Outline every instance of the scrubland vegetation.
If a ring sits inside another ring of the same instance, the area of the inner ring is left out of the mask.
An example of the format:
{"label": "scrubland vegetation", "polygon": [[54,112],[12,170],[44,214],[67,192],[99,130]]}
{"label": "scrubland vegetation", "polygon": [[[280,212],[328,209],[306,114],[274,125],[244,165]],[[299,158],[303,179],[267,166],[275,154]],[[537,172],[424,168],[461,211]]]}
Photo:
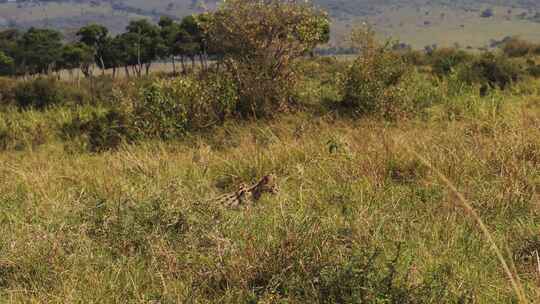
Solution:
{"label": "scrubland vegetation", "polygon": [[[359,55],[353,60],[309,56],[314,47],[328,38],[325,14],[310,7],[274,2],[268,7],[245,0],[230,0],[207,21],[208,47],[220,46],[220,57],[205,68],[178,74],[162,74],[116,79],[106,76],[91,76],[76,83],[44,77],[27,79],[0,78],[0,299],[9,303],[528,303],[540,301],[539,279],[540,225],[540,84],[537,53],[531,43],[513,40],[494,53],[473,54],[454,49],[396,52],[390,43],[379,43],[368,26],[354,30],[351,41]],[[266,197],[254,204],[233,211],[211,202],[213,197],[235,190],[241,182],[253,182],[267,173],[277,174],[280,193]],[[478,226],[479,220],[486,224],[492,243]],[[499,261],[494,245],[501,251],[508,270]],[[464,196],[476,213],[464,206],[458,195]],[[526,44],[527,51],[515,51]]]}

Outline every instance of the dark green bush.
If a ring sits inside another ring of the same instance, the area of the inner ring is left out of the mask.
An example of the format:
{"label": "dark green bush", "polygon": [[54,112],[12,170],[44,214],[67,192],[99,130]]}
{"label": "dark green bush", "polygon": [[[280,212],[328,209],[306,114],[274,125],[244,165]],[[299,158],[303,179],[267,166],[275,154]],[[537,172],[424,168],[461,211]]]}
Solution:
{"label": "dark green bush", "polygon": [[517,38],[513,37],[513,38],[509,39],[504,43],[503,48],[503,52],[509,57],[522,57],[527,55],[532,51],[534,47],[531,43],[521,40]]}
{"label": "dark green bush", "polygon": [[525,71],[518,65],[508,59],[507,57],[490,53],[486,53],[470,64],[466,64],[459,72],[459,78],[466,83],[471,84],[489,85],[489,87],[494,88],[498,87],[502,90],[523,78]]}
{"label": "dark green bush", "polygon": [[79,115],[71,122],[63,126],[62,131],[64,139],[73,140],[77,138],[81,139],[86,149],[92,152],[100,152],[117,149],[123,142],[129,142],[135,139],[135,135],[132,126],[132,121],[127,113],[118,109],[114,109],[101,113],[93,112],[88,116]]}
{"label": "dark green bush", "polygon": [[540,65],[532,65],[527,68],[527,71],[529,74],[530,75],[537,78],[540,78]]}
{"label": "dark green bush", "polygon": [[409,64],[411,64],[417,66],[422,66],[427,64],[429,58],[423,52],[416,50],[408,50],[403,53],[402,54],[403,60]]}
{"label": "dark green bush", "polygon": [[462,50],[458,50],[453,48],[444,48],[442,49],[438,49],[431,53],[429,57],[432,66],[432,70],[434,74],[440,77],[445,76],[449,74],[459,65],[472,59],[472,56],[466,52]]}
{"label": "dark green bush", "polygon": [[14,89],[14,93],[16,104],[20,107],[24,108],[33,107],[38,109],[42,109],[50,106],[59,104],[64,101],[65,95],[57,81],[51,78],[36,78],[38,79],[19,83]]}
{"label": "dark green bush", "polygon": [[402,106],[404,91],[401,84],[405,74],[410,72],[411,68],[399,55],[385,50],[380,50],[372,55],[358,57],[348,71],[345,85],[344,104],[354,109],[355,113],[362,114],[377,113],[387,117],[391,117],[397,115]]}
{"label": "dark green bush", "polygon": [[228,117],[234,115],[237,111],[237,92],[233,82],[226,77],[211,73],[198,79],[191,77],[186,77],[167,80],[158,80],[141,90],[140,99],[136,101],[134,107],[135,127],[140,134],[147,137],[155,137],[168,139],[180,136],[191,130],[200,130],[221,123]]}
{"label": "dark green bush", "polygon": [[83,86],[76,86],[72,83],[59,81],[53,78],[47,78],[42,77],[32,80],[17,82],[17,84],[12,90],[13,99],[16,105],[22,108],[29,108],[44,109],[51,106],[61,104],[83,104],[88,103],[91,99],[90,91],[89,91]]}

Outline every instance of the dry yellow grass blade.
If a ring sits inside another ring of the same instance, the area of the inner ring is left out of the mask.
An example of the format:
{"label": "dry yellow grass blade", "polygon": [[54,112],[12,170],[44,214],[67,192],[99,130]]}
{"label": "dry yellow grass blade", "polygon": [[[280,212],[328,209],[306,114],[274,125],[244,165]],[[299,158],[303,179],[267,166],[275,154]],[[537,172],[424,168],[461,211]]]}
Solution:
{"label": "dry yellow grass blade", "polygon": [[432,163],[419,153],[417,152],[402,140],[394,140],[395,142],[399,141],[399,144],[426,166],[435,174],[458,199],[461,205],[477,224],[486,239],[491,246],[503,268],[504,271],[509,279],[518,299],[519,303],[531,303],[527,299],[519,278],[518,274],[511,271],[509,266],[504,257],[501,250],[495,241],[487,226],[471,204],[457,188],[444,174],[431,164]]}

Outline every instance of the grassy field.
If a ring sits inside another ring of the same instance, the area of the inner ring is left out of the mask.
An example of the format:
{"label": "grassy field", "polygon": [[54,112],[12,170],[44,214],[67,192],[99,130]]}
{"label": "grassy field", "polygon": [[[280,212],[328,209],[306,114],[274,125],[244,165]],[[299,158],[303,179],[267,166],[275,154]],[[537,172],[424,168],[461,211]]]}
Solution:
{"label": "grassy field", "polygon": [[[353,119],[338,112],[320,112],[316,106],[303,112],[284,114],[272,120],[230,122],[211,132],[196,133],[174,141],[148,141],[103,153],[78,152],[76,143],[59,139],[55,130],[84,108],[55,107],[44,111],[2,112],[1,120],[15,117],[19,124],[18,145],[0,152],[0,302],[22,303],[515,303],[516,296],[491,246],[477,226],[476,221],[433,170],[441,171],[471,203],[491,232],[512,271],[518,274],[530,302],[540,301],[538,258],[540,247],[540,83],[531,81],[504,92],[495,92],[485,97],[463,96],[431,107],[425,116],[394,123],[371,118]],[[208,200],[234,189],[242,182],[250,183],[269,173],[276,174],[280,191],[276,196],[267,195],[255,205],[229,210]],[[422,163],[414,153],[422,155],[430,164]]]}
{"label": "grassy field", "polygon": [[[520,19],[516,16],[528,10],[516,8],[499,6],[481,6],[473,10],[447,6],[431,5],[419,7],[385,8],[377,15],[368,17],[367,20],[375,26],[382,36],[395,38],[407,43],[418,49],[428,45],[436,44],[440,46],[449,47],[456,46],[477,48],[489,47],[491,40],[500,40],[508,36],[518,36],[529,41],[540,42],[540,24],[526,20]],[[487,7],[493,8],[495,16],[489,18],[480,18],[480,12]]]}

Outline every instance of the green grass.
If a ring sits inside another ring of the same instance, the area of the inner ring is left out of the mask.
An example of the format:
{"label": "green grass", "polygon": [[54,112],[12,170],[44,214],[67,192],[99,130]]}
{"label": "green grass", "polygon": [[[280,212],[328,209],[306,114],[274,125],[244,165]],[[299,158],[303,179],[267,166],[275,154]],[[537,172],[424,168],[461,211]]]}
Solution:
{"label": "green grass", "polygon": [[[431,108],[428,116],[397,123],[388,123],[369,118],[354,120],[331,112],[323,115],[309,111],[283,115],[271,121],[232,122],[212,132],[195,134],[173,142],[150,141],[99,154],[73,152],[72,143],[61,140],[56,128],[78,112],[93,110],[56,108],[41,112],[3,112],[4,121],[7,116],[21,125],[18,140],[38,125],[49,126],[40,132],[47,140],[6,148],[0,155],[0,298],[9,303],[157,303],[447,303],[515,303],[516,296],[490,244],[444,182],[400,143],[405,143],[451,180],[484,220],[514,273],[518,274],[531,303],[540,299],[536,254],[540,249],[538,233],[540,226],[540,96],[537,91],[519,92],[519,86],[512,92],[493,94],[471,102],[472,96],[458,96],[451,106],[443,104]],[[266,196],[255,205],[238,210],[228,210],[205,201],[233,189],[241,182],[252,182],[268,173],[276,173],[281,191],[277,196]],[[530,82],[521,87],[534,87],[538,84]]]}

